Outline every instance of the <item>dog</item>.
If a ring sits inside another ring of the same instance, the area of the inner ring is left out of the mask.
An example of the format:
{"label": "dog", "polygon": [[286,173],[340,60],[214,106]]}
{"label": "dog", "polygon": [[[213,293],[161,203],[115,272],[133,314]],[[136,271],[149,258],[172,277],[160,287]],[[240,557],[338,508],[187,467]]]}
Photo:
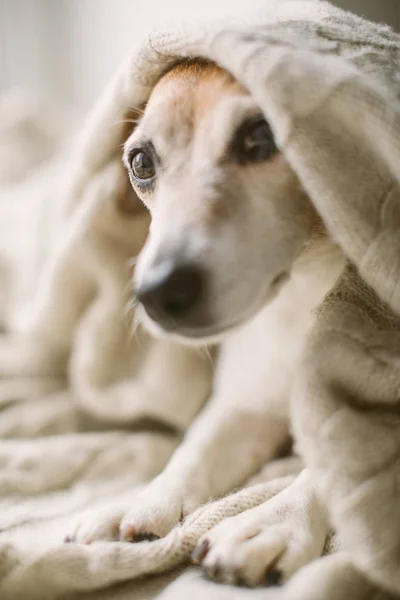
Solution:
{"label": "dog", "polygon": [[[278,452],[290,433],[289,404],[291,386],[305,342],[314,322],[314,310],[336,282],[344,267],[344,255],[330,239],[293,171],[276,146],[271,129],[251,96],[229,73],[207,60],[184,60],[167,72],[154,88],[139,123],[124,145],[124,162],[135,192],[151,212],[150,232],[135,268],[134,283],[141,321],[154,336],[187,345],[220,347],[212,396],[192,425],[165,470],[130,503],[102,516],[97,515],[80,523],[72,536],[75,541],[88,542],[109,537],[118,525],[121,539],[128,541],[152,540],[165,535],[194,508],[237,487]],[[313,478],[306,468],[292,484],[269,502],[223,522],[202,538],[192,557],[213,577],[223,582],[253,585],[286,581],[301,566],[322,554],[329,530],[327,517],[315,494]]]}

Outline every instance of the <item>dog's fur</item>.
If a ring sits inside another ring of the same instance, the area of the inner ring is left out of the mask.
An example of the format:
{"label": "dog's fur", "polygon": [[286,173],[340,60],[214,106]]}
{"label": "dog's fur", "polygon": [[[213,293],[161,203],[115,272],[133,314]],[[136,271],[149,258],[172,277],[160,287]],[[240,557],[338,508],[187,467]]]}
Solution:
{"label": "dog's fur", "polygon": [[[137,540],[165,535],[183,516],[208,499],[231,491],[275,455],[289,435],[289,400],[291,384],[306,339],[313,323],[313,311],[336,281],[343,267],[343,255],[327,236],[317,216],[285,158],[279,153],[257,164],[243,165],[229,158],[227,147],[245,118],[259,112],[250,95],[225,71],[206,61],[183,62],[165,75],[154,89],[142,119],[125,145],[125,161],[129,170],[132,149],[151,141],[161,162],[155,187],[146,191],[131,178],[136,191],[149,208],[152,216],[150,234],[137,264],[135,279],[138,290],[174,262],[196,260],[207,275],[209,296],[194,322],[170,330],[170,323],[155,322],[143,311],[142,318],[154,333],[197,344],[220,342],[219,358],[212,396],[163,473],[129,504],[78,525],[73,539],[89,542],[110,535],[119,523],[122,539]],[[266,504],[221,524],[201,541],[194,555],[213,577],[229,582],[262,583],[268,573],[269,580],[286,579],[299,567],[322,553],[328,530],[327,519],[313,491],[313,480],[306,470],[293,485]]]}

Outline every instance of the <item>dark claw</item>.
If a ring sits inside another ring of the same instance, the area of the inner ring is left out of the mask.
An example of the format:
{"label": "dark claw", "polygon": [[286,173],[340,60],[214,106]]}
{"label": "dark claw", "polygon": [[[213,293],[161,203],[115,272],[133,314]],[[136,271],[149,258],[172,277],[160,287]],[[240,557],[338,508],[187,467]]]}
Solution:
{"label": "dark claw", "polygon": [[73,541],[72,537],[69,535],[67,535],[64,540],[64,543],[72,543]]}
{"label": "dark claw", "polygon": [[216,561],[216,563],[206,569],[206,572],[209,578],[210,578],[217,582],[221,580],[222,573],[222,569],[221,565],[219,561]]}
{"label": "dark claw", "polygon": [[268,586],[276,586],[280,585],[281,581],[282,581],[283,575],[282,571],[279,569],[273,569],[275,568],[266,571],[266,582]]}
{"label": "dark claw", "polygon": [[131,542],[134,540],[136,534],[136,530],[131,526],[129,525],[124,527],[124,528],[120,530],[120,541]]}
{"label": "dark claw", "polygon": [[191,559],[193,563],[197,564],[201,564],[208,552],[210,548],[209,540],[205,539],[200,544],[196,546],[191,555]]}
{"label": "dark claw", "polygon": [[120,532],[120,540],[122,541],[134,543],[142,542],[146,541],[151,542],[161,539],[157,535],[150,533],[136,533],[136,529],[132,526],[127,526]]}
{"label": "dark claw", "polygon": [[144,534],[139,534],[135,535],[131,541],[135,543],[147,541],[152,542],[156,541],[160,539],[160,537],[154,534],[146,533],[142,533]]}
{"label": "dark claw", "polygon": [[235,584],[241,587],[248,587],[248,584],[241,570],[242,569],[235,569],[234,574]]}

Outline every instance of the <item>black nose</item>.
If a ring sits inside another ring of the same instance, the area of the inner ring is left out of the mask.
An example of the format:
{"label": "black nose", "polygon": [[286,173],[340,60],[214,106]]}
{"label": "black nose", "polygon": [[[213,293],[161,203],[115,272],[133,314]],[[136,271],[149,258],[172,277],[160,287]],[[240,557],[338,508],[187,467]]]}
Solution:
{"label": "black nose", "polygon": [[139,301],[144,307],[151,318],[158,320],[167,319],[176,321],[187,317],[201,302],[204,290],[204,275],[202,270],[196,265],[185,265],[175,267],[164,276],[148,285],[144,284],[137,291],[137,297]]}

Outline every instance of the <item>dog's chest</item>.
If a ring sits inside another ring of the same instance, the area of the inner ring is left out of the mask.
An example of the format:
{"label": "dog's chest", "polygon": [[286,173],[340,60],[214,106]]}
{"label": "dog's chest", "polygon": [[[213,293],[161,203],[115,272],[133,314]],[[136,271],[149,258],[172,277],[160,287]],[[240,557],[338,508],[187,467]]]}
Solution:
{"label": "dog's chest", "polygon": [[250,321],[227,338],[222,345],[219,358],[218,373],[220,384],[231,395],[246,395],[253,402],[264,402],[267,395],[269,404],[276,401],[277,409],[285,414],[291,383],[305,343],[314,323],[314,310],[322,301],[327,292],[332,288],[343,268],[344,260],[339,250],[328,243],[321,243],[318,247],[312,248],[297,262],[290,279],[277,297]]}

